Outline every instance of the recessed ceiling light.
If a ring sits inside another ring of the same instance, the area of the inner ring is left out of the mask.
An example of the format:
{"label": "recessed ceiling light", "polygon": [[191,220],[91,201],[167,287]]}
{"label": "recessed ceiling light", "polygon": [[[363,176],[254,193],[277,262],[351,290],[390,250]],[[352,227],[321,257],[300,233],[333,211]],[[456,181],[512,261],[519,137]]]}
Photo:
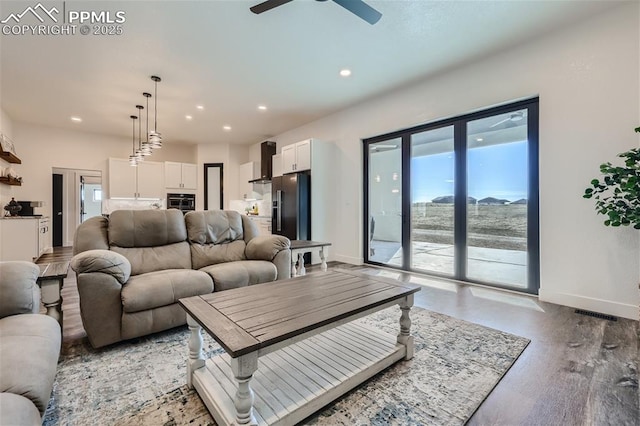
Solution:
{"label": "recessed ceiling light", "polygon": [[347,77],[351,75],[351,70],[347,69],[343,69],[340,71],[340,75],[344,77]]}
{"label": "recessed ceiling light", "polygon": [[260,105],[259,104],[258,109],[263,111],[267,110],[267,107],[264,105]]}
{"label": "recessed ceiling light", "polygon": [[476,141],[481,142],[483,141],[483,138],[476,138]]}
{"label": "recessed ceiling light", "polygon": [[231,126],[227,125],[224,125],[223,128],[223,130],[228,131],[230,131],[232,129]]}
{"label": "recessed ceiling light", "polygon": [[199,110],[203,110],[204,108],[204,106],[202,105],[198,105],[195,107]]}
{"label": "recessed ceiling light", "polygon": [[82,122],[82,118],[76,116],[72,116],[71,118],[70,116],[71,121],[76,122]]}
{"label": "recessed ceiling light", "polygon": [[186,120],[191,120],[194,118],[190,115],[187,115],[185,116]]}

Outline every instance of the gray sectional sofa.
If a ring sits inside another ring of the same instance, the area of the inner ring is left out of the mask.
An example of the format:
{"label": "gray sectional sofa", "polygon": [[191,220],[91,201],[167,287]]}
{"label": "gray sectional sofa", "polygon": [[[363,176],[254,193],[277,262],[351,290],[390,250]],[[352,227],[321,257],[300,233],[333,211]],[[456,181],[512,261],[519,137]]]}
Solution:
{"label": "gray sectional sofa", "polygon": [[40,270],[38,266],[30,262],[13,261],[0,263],[0,425],[40,425],[50,398],[56,373],[61,344],[61,329],[57,321],[51,317],[38,313],[40,308],[40,291],[37,281]]}
{"label": "gray sectional sofa", "polygon": [[259,236],[255,224],[248,218],[234,211],[193,211],[183,216],[182,211],[171,210],[121,210],[112,212],[109,218],[95,217],[84,222],[77,228],[74,240],[74,257],[71,262],[72,269],[76,272],[82,321],[92,347],[98,347],[175,327],[186,323],[186,314],[177,303],[179,299],[238,287],[290,278],[290,240],[281,236]]}

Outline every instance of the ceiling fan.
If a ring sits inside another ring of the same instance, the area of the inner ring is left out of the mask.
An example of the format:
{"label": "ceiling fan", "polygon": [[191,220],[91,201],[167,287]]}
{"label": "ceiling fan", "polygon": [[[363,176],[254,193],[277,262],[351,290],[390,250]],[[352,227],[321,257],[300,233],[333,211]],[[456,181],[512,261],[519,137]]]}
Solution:
{"label": "ceiling fan", "polygon": [[514,124],[519,121],[523,120],[525,116],[523,112],[519,111],[513,113],[511,113],[510,116],[490,126],[490,128],[496,127],[497,126],[503,123],[508,122],[508,124]]}
{"label": "ceiling fan", "polygon": [[[382,14],[367,4],[362,0],[331,0],[334,2],[353,13],[359,17],[372,25],[379,21],[382,15]],[[250,8],[251,11],[256,14],[260,14],[279,6],[283,5],[292,1],[293,0],[267,0]],[[327,1],[325,0],[315,0],[318,1]]]}

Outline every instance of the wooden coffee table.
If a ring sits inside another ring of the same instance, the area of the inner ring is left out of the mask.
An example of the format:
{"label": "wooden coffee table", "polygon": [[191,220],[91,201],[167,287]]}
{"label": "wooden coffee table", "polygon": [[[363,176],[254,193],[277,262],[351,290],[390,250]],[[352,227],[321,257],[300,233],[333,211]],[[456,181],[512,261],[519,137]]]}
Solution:
{"label": "wooden coffee table", "polygon": [[[413,304],[413,294],[420,290],[419,286],[349,271],[333,271],[257,285],[206,295],[180,299],[179,303],[187,311],[187,321],[191,331],[187,367],[187,383],[197,391],[218,424],[296,424],[351,389],[399,360],[413,358],[413,338],[410,333],[409,311]],[[397,304],[401,307],[399,334],[395,336],[351,321]],[[205,360],[202,351],[201,327],[220,344],[227,353]]]}

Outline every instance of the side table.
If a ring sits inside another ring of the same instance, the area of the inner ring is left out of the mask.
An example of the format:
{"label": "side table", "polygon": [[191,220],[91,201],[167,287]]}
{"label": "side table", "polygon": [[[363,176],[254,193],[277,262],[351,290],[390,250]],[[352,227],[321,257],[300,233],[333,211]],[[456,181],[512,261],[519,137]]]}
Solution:
{"label": "side table", "polygon": [[45,264],[39,264],[40,272],[37,282],[41,288],[41,295],[43,303],[47,310],[46,314],[52,317],[58,321],[62,329],[63,322],[62,301],[61,291],[68,272],[70,262],[64,261]]}
{"label": "side table", "polygon": [[[291,260],[292,264],[291,275],[292,277],[305,275],[306,271],[304,265],[304,254],[308,252],[318,252],[321,260],[321,270],[326,272],[327,268],[326,259],[324,249],[326,247],[331,246],[331,243],[305,240],[291,240]],[[295,267],[296,259],[298,262],[298,268]]]}

